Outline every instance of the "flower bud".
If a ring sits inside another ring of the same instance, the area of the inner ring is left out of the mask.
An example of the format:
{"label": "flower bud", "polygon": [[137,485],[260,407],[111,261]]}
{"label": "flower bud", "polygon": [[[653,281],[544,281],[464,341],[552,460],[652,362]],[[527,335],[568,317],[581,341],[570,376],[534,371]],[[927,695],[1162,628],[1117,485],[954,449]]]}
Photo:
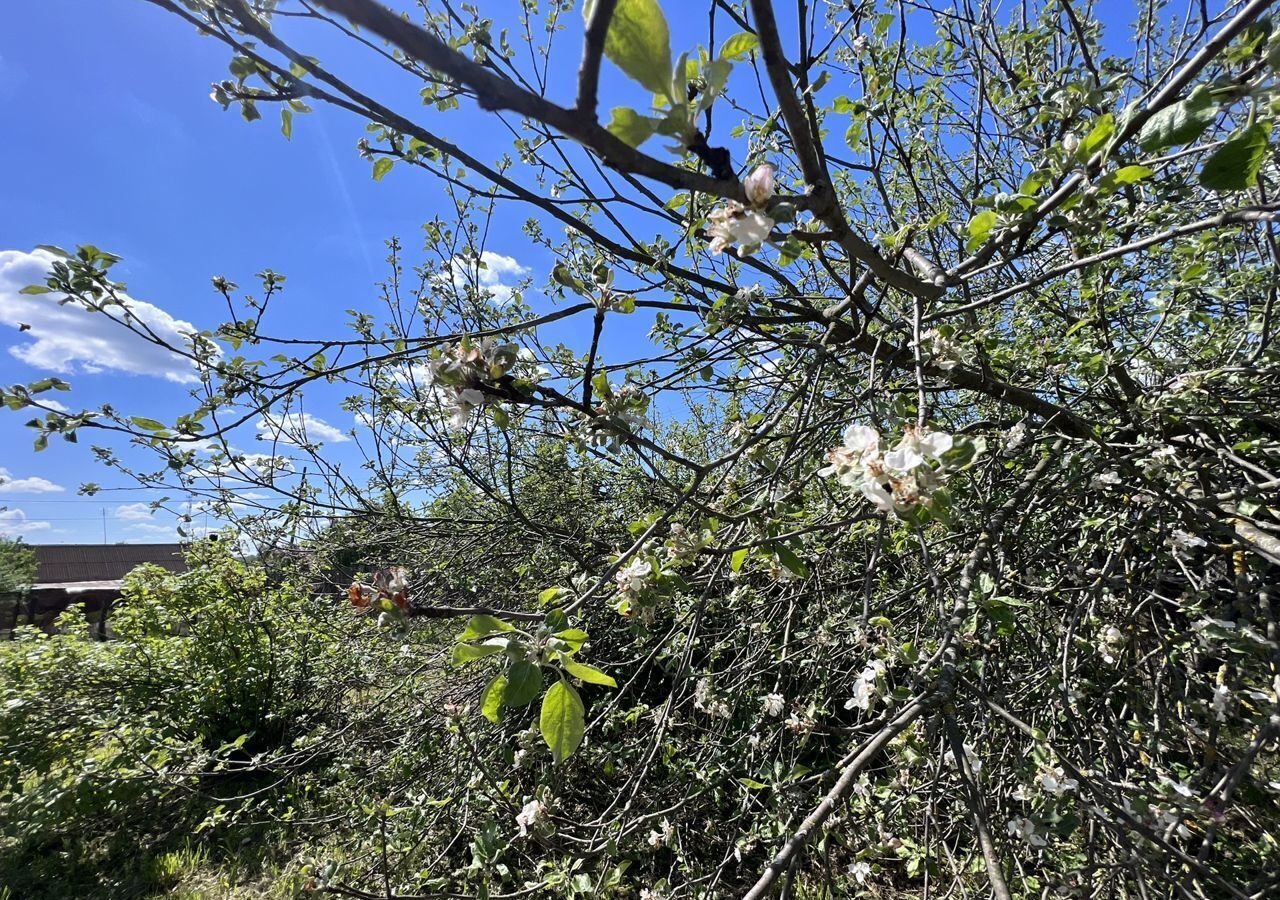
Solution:
{"label": "flower bud", "polygon": [[775,194],[775,175],[776,167],[769,163],[764,163],[754,169],[744,182],[745,191],[749,202],[754,206],[759,206],[768,201]]}

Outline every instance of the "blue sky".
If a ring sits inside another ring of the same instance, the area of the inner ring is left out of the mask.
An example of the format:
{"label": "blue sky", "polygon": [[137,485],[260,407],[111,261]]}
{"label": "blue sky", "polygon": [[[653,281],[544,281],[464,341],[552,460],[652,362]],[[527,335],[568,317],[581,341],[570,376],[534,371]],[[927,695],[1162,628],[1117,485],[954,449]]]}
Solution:
{"label": "blue sky", "polygon": [[[248,125],[207,98],[211,82],[226,76],[228,50],[142,0],[45,0],[10,13],[0,34],[0,115],[8,125],[0,157],[0,378],[8,385],[57,374],[74,383],[74,392],[57,397],[75,408],[93,408],[107,402],[131,414],[167,420],[188,408],[183,370],[97,328],[51,313],[34,319],[4,293],[7,263],[10,296],[18,278],[35,270],[29,255],[36,244],[95,244],[125,258],[113,272],[136,299],[154,304],[156,316],[207,328],[222,322],[226,309],[209,285],[211,276],[224,275],[249,290],[256,271],[268,267],[288,276],[287,287],[271,319],[271,332],[299,337],[334,336],[351,308],[379,311],[374,283],[384,276],[385,238],[401,236],[411,263],[417,258],[422,223],[438,211],[448,219],[450,210],[432,179],[396,169],[378,184],[354,148],[365,124],[348,114],[323,108],[295,119],[293,141],[282,138],[275,111],[265,107],[263,120]],[[174,540],[173,516],[144,509],[154,494],[139,490],[92,460],[87,444],[112,441],[86,431],[79,446],[53,441],[46,453],[34,454],[22,414],[0,414],[0,534],[21,534],[33,542],[156,540]],[[540,282],[552,264],[519,233],[528,211],[509,205],[496,221],[488,248],[517,260]],[[428,112],[423,118],[447,135],[465,133],[474,149],[477,128],[494,130],[493,152],[511,143],[508,130],[482,113],[466,109],[444,117]],[[557,38],[565,65],[551,73],[553,95],[571,96],[577,58],[576,13],[575,27]],[[705,11],[681,21],[678,4],[668,3],[677,51],[705,39]],[[358,68],[365,92],[399,94],[415,89],[387,67]],[[606,65],[601,93],[608,105],[640,99],[638,89]],[[351,417],[334,407],[308,409],[340,431],[351,428]],[[91,498],[77,497],[77,487],[88,480],[115,489]],[[334,458],[354,458],[353,442],[327,441]],[[317,45],[326,63],[347,52],[342,44]],[[1128,18],[1126,5],[1107,7],[1111,23]],[[34,327],[19,334],[20,320]]]}
{"label": "blue sky", "polygon": [[[297,118],[291,143],[284,140],[273,115],[250,125],[208,100],[209,83],[225,76],[228,52],[176,19],[138,0],[49,0],[9,14],[0,36],[0,115],[9,125],[0,149],[0,170],[6,173],[0,200],[0,251],[29,251],[36,245],[94,243],[125,258],[112,274],[128,284],[131,295],[199,327],[213,327],[226,316],[222,301],[210,288],[209,277],[220,273],[249,289],[258,270],[269,267],[289,276],[274,322],[275,331],[320,336],[335,333],[350,307],[372,309],[377,298],[371,285],[385,274],[383,240],[398,233],[411,251],[419,244],[420,224],[436,211],[438,196],[429,179],[390,176],[376,185],[354,149],[364,125],[353,117],[323,109]],[[104,438],[85,431],[78,446],[54,441],[43,454],[31,452],[32,433],[22,425],[30,415],[0,415],[0,477],[0,531],[24,534],[29,542],[102,541],[105,528],[108,540],[173,540],[172,516],[151,516],[137,505],[154,495],[137,489],[80,498],[75,491],[86,480],[122,488],[130,485],[91,459],[87,444]],[[122,410],[163,420],[185,410],[185,387],[165,377],[163,362],[138,375],[112,367],[93,372],[102,335],[52,336],[41,346],[6,322],[1,326],[0,380],[26,383],[54,371],[73,383],[74,391],[58,398],[78,408],[109,402]],[[320,415],[342,430],[351,426],[349,415]],[[86,359],[70,360],[76,339],[85,347]],[[497,236],[497,243],[519,243],[516,233]]]}

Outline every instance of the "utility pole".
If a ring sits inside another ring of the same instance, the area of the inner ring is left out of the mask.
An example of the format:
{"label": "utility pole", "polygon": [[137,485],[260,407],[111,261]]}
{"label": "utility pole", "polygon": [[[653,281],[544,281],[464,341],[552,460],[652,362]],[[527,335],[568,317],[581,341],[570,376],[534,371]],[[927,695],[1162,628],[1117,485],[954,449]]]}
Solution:
{"label": "utility pole", "polygon": [[105,507],[102,507],[101,511],[102,515],[103,531],[103,544],[107,545],[107,512]]}

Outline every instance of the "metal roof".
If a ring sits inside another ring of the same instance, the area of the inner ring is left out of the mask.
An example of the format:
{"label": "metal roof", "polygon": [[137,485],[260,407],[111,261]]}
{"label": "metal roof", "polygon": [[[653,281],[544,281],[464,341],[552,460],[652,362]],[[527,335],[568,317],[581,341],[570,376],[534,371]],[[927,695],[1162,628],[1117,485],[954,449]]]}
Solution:
{"label": "metal roof", "polygon": [[45,545],[30,545],[37,558],[38,568],[34,582],[39,585],[64,584],[71,582],[94,582],[117,581],[142,563],[153,563],[173,572],[186,572],[187,567],[182,555],[183,544],[49,544]]}

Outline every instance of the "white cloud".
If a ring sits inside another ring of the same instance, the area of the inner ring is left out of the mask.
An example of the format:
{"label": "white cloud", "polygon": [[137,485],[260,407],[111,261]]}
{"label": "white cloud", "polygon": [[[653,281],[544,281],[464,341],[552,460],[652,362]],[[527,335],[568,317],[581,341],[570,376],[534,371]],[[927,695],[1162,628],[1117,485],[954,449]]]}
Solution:
{"label": "white cloud", "polygon": [[470,285],[491,292],[496,302],[505,303],[512,297],[514,287],[510,282],[518,280],[528,275],[530,270],[511,257],[485,250],[479,256],[459,254],[453,257],[448,264],[449,276],[454,286],[460,289]]}
{"label": "white cloud", "polygon": [[7,469],[0,467],[0,493],[48,493],[65,491],[64,487],[39,476],[34,476],[23,478],[13,478]]}
{"label": "white cloud", "polygon": [[138,502],[136,503],[124,504],[117,508],[115,515],[118,519],[129,521],[144,521],[152,518],[154,511],[149,503],[145,502]]}
{"label": "white cloud", "polygon": [[2,509],[0,513],[0,537],[21,537],[36,531],[42,531],[51,529],[51,522],[29,520],[21,509]]}
{"label": "white cloud", "polygon": [[349,436],[336,427],[310,414],[289,413],[282,416],[264,416],[256,425],[259,439],[297,446],[305,444],[339,443],[349,440]]}
{"label": "white cloud", "polygon": [[172,541],[189,541],[205,537],[217,531],[217,528],[187,523],[182,525],[183,533],[178,532],[179,523],[173,522],[166,524],[138,522],[130,525],[128,529],[129,536],[125,542],[142,542],[153,541],[157,538]]}
{"label": "white cloud", "polygon": [[[116,321],[124,312],[118,308],[107,314],[89,312],[73,303],[58,305],[59,294],[29,296],[18,293],[26,285],[43,283],[50,265],[56,257],[46,251],[0,250],[0,323],[14,327],[30,326],[22,335],[29,341],[8,348],[13,356],[37,368],[60,373],[117,371],[159,377],[182,384],[197,381],[192,363],[132,333]],[[130,298],[126,299],[128,310],[162,339],[176,346],[187,346],[186,335],[198,330],[191,323],[175,318],[157,306]]]}

